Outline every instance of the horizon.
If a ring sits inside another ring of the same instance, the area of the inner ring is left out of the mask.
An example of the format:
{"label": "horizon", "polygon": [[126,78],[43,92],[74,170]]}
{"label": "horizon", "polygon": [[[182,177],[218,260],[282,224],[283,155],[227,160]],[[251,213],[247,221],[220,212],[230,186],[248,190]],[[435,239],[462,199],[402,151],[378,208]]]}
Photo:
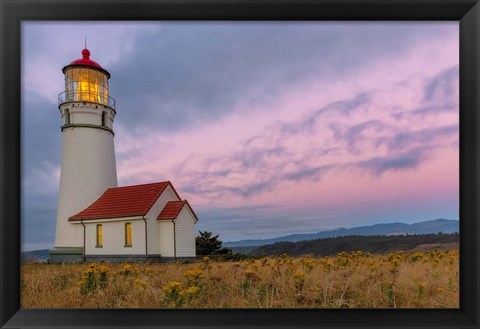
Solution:
{"label": "horizon", "polygon": [[64,88],[62,67],[80,57],[86,36],[92,59],[111,73],[110,94],[117,101],[117,115],[114,123],[117,170],[119,187],[170,180],[183,199],[187,199],[199,218],[196,231],[211,231],[225,242],[273,237],[392,222],[399,218],[407,224],[441,218],[459,218],[459,22],[79,22],[22,22],[22,30],[22,250],[38,250],[34,246],[53,246],[59,181],[61,137],[57,98]]}
{"label": "horizon", "polygon": [[[363,226],[347,227],[338,227],[322,231],[314,232],[297,232],[293,233],[283,236],[275,236],[256,239],[229,240],[223,240],[221,236],[218,238],[224,243],[228,243],[245,241],[252,240],[252,241],[259,240],[266,240],[275,239],[283,237],[287,237],[293,235],[316,234],[318,233],[332,231],[340,229],[351,229],[363,227],[367,227],[376,225],[389,224],[408,224],[404,222],[394,221],[396,222],[383,222],[375,224]],[[437,218],[437,219],[421,221],[412,223],[407,225],[410,225],[428,222],[436,221],[440,220],[455,221],[459,222],[459,220],[457,219]],[[53,244],[51,246],[44,248],[39,249],[23,250],[20,251],[24,252],[30,252],[44,250],[48,250],[52,248]],[[215,235],[217,233],[211,232]],[[431,233],[426,233],[429,234]]]}

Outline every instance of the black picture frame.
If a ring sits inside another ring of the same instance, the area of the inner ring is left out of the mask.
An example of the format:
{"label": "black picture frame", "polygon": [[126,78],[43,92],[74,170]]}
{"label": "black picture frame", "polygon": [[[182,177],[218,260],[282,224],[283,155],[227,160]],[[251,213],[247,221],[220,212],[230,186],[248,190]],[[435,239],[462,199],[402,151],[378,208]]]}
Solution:
{"label": "black picture frame", "polygon": [[[480,5],[477,0],[290,0],[277,1],[257,0],[130,0],[119,1],[111,0],[87,1],[71,0],[0,0],[1,29],[0,44],[1,100],[0,123],[0,212],[0,324],[2,328],[193,328],[201,327],[222,328],[299,328],[308,327],[331,328],[479,328],[479,264],[480,228],[478,220],[480,154],[479,149],[480,118],[479,114],[480,96]],[[394,310],[356,309],[352,310],[336,309],[203,309],[197,310],[173,309],[163,310],[135,309],[20,309],[20,93],[21,23],[25,20],[258,20],[420,20],[459,21],[460,27],[460,276],[460,309],[406,309]]]}

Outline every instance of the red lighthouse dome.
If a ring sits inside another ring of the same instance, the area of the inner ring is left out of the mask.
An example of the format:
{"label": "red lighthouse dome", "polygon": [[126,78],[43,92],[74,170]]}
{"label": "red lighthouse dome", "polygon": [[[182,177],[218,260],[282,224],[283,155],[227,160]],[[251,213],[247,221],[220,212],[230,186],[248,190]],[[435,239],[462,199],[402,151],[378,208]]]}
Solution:
{"label": "red lighthouse dome", "polygon": [[82,52],[82,58],[80,59],[78,59],[70,63],[70,65],[83,65],[92,66],[98,68],[102,68],[99,64],[91,60],[90,59],[90,52],[89,50],[85,48]]}
{"label": "red lighthouse dome", "polygon": [[90,59],[90,51],[86,48],[82,50],[82,58],[73,61],[68,65],[64,67],[62,71],[65,73],[65,69],[68,67],[73,66],[85,66],[93,68],[98,69],[107,75],[108,78],[110,78],[110,74],[104,69],[96,62]]}

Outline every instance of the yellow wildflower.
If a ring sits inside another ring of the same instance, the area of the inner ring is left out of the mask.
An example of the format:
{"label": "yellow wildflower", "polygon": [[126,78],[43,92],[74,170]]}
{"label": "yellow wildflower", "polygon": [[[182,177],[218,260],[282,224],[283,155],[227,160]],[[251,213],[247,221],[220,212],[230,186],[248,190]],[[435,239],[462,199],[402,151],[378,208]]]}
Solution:
{"label": "yellow wildflower", "polygon": [[179,291],[181,288],[181,283],[177,281],[171,281],[164,286],[162,290],[166,293],[170,293],[174,291]]}
{"label": "yellow wildflower", "polygon": [[163,303],[167,306],[171,307],[172,306],[179,306],[182,302],[182,296],[181,283],[176,281],[171,281],[164,286],[162,290],[163,290]]}
{"label": "yellow wildflower", "polygon": [[203,272],[202,270],[197,268],[198,269],[195,269],[189,270],[184,273],[184,275],[187,281],[190,285],[194,285],[198,284],[201,279]]}
{"label": "yellow wildflower", "polygon": [[305,277],[306,273],[301,271],[294,273],[294,280],[295,288],[300,291],[302,290],[304,285],[305,279]]}
{"label": "yellow wildflower", "polygon": [[98,272],[102,274],[106,274],[111,270],[107,267],[105,266],[102,266],[98,267]]}
{"label": "yellow wildflower", "polygon": [[150,282],[146,280],[136,279],[133,282],[134,286],[138,288],[142,288],[150,285]]}
{"label": "yellow wildflower", "polygon": [[302,258],[300,261],[302,264],[304,268],[307,272],[309,272],[314,268],[315,264],[315,260],[310,257],[305,257],[307,258]]}
{"label": "yellow wildflower", "polygon": [[123,267],[121,271],[122,274],[127,275],[131,273],[133,269],[133,266],[131,264],[127,263],[123,266]]}
{"label": "yellow wildflower", "polygon": [[184,290],[185,294],[190,295],[195,295],[199,293],[200,292],[200,288],[197,286],[192,286],[188,287],[185,291]]}

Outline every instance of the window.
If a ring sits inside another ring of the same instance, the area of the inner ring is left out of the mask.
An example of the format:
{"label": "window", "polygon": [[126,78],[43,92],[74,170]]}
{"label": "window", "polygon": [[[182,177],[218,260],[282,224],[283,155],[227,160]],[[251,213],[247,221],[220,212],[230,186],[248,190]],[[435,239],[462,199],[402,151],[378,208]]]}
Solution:
{"label": "window", "polygon": [[131,247],[132,245],[132,228],[131,223],[125,223],[125,247]]}
{"label": "window", "polygon": [[66,125],[70,124],[70,116],[69,109],[65,109],[64,114],[64,124]]}
{"label": "window", "polygon": [[96,70],[83,67],[78,68],[69,68],[65,75],[66,99],[68,101],[86,101],[98,103],[106,105],[108,104],[108,77],[103,73]]}
{"label": "window", "polygon": [[103,231],[102,224],[97,224],[96,227],[96,247],[99,248],[103,247]]}
{"label": "window", "polygon": [[106,125],[106,112],[102,112],[101,123],[101,124],[104,128]]}

